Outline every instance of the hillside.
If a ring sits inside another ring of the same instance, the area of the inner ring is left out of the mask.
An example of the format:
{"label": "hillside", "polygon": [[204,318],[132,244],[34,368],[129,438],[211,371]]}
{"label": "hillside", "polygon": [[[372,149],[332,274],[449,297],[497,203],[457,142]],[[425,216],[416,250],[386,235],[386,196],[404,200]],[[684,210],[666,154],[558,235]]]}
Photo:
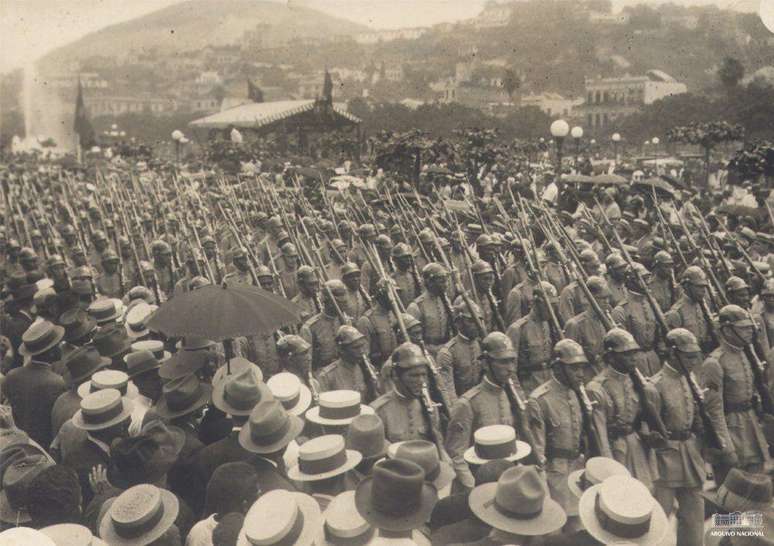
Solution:
{"label": "hillside", "polygon": [[238,43],[245,32],[252,31],[260,26],[264,41],[269,44],[290,42],[298,38],[330,38],[336,35],[349,35],[367,30],[367,27],[308,8],[260,0],[190,0],[129,21],[108,27],[84,37],[45,56],[41,61],[43,67],[50,67],[91,56],[119,57],[133,50],[137,51],[158,49],[165,52],[197,50],[207,46],[220,46]]}

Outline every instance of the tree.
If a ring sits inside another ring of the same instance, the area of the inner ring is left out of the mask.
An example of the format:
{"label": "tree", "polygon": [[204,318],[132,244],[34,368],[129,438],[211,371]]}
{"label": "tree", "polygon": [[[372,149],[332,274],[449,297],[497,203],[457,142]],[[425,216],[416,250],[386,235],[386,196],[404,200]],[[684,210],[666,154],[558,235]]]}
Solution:
{"label": "tree", "polygon": [[513,101],[513,93],[521,87],[521,81],[519,77],[512,69],[509,68],[505,70],[503,81],[503,86],[508,95],[511,102]]}
{"label": "tree", "polygon": [[743,139],[745,134],[744,129],[741,125],[736,125],[723,121],[715,121],[707,123],[693,123],[686,126],[680,126],[670,129],[667,133],[667,139],[672,142],[686,143],[700,146],[704,150],[705,168],[705,187],[709,186],[710,155],[713,148],[719,144]]}
{"label": "tree", "polygon": [[745,70],[743,64],[738,59],[731,57],[725,57],[718,71],[718,77],[723,86],[729,91],[735,88],[744,77]]}

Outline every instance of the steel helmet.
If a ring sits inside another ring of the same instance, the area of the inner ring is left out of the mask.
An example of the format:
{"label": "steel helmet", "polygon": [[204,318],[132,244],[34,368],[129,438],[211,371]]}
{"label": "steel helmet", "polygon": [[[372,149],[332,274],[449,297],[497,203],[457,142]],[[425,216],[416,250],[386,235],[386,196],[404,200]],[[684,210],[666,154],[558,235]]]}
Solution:
{"label": "steel helmet", "polygon": [[324,292],[326,295],[330,292],[336,300],[345,300],[347,296],[347,289],[343,282],[337,279],[333,279],[325,282],[324,286],[325,288]]}
{"label": "steel helmet", "polygon": [[599,276],[589,276],[586,282],[590,292],[595,296],[608,296],[610,293],[609,289],[608,284],[604,278]]}
{"label": "steel helmet", "polygon": [[346,346],[351,344],[359,340],[364,339],[364,335],[354,327],[350,325],[342,325],[338,330],[335,339],[337,345]]}
{"label": "steel helmet", "polygon": [[303,265],[299,267],[296,273],[297,280],[313,280],[316,278],[315,273],[315,269],[312,267],[307,265]]}
{"label": "steel helmet", "polygon": [[408,244],[404,243],[399,243],[392,247],[391,254],[392,257],[397,258],[407,256],[411,256],[412,254],[411,248]]}
{"label": "steel helmet", "polygon": [[673,265],[674,261],[671,255],[667,251],[661,250],[654,255],[653,260],[655,264],[662,265]]}
{"label": "steel helmet", "polygon": [[603,338],[603,347],[606,352],[622,353],[626,352],[639,350],[640,347],[630,332],[621,328],[615,327],[608,331]]}
{"label": "steel helmet", "polygon": [[342,278],[349,275],[354,274],[361,274],[361,269],[357,264],[353,262],[347,262],[342,266],[341,270],[341,274]]}
{"label": "steel helmet", "polygon": [[627,263],[623,256],[619,252],[615,252],[607,256],[605,260],[605,264],[608,269],[613,269],[626,267]]}
{"label": "steel helmet", "polygon": [[489,273],[493,273],[493,269],[489,263],[483,260],[478,260],[472,265],[471,270],[474,275],[481,275]]}
{"label": "steel helmet", "polygon": [[691,284],[699,286],[708,286],[708,283],[706,275],[700,267],[696,266],[690,266],[686,268],[681,277],[681,283],[686,284]]}
{"label": "steel helmet", "polygon": [[428,263],[422,270],[423,277],[430,279],[447,277],[448,273],[447,269],[442,265],[436,262]]}
{"label": "steel helmet", "polygon": [[682,352],[700,352],[701,350],[697,340],[694,334],[685,328],[676,328],[667,333],[666,339],[668,346]]}
{"label": "steel helmet", "polygon": [[400,369],[407,369],[427,365],[427,360],[419,346],[410,342],[405,342],[396,348],[393,353],[391,358],[395,366]]}
{"label": "steel helmet", "polygon": [[[473,319],[474,317],[464,299],[460,295],[454,303],[452,311],[455,318],[466,318]],[[471,307],[473,311],[478,317],[482,317],[481,309],[476,303],[471,301]]]}
{"label": "steel helmet", "polygon": [[727,305],[720,309],[718,316],[718,321],[721,326],[729,325],[742,327],[743,326],[751,326],[754,324],[748,312],[738,305]]}
{"label": "steel helmet", "polygon": [[583,364],[588,363],[588,360],[582,347],[582,346],[572,339],[563,339],[555,344],[552,354],[553,359],[564,364]]}
{"label": "steel helmet", "polygon": [[277,341],[277,345],[276,347],[279,354],[286,356],[294,356],[292,355],[303,353],[309,350],[311,346],[308,342],[298,335],[287,335],[282,337]]}
{"label": "steel helmet", "polygon": [[257,279],[258,278],[270,277],[273,278],[273,275],[269,267],[261,264],[255,270]]}
{"label": "steel helmet", "polygon": [[737,276],[731,276],[726,280],[725,284],[725,288],[726,292],[742,290],[748,290],[749,286],[747,284],[743,279]]}
{"label": "steel helmet", "polygon": [[481,355],[496,359],[512,359],[518,356],[509,337],[505,334],[501,332],[492,332],[485,337],[481,342]]}

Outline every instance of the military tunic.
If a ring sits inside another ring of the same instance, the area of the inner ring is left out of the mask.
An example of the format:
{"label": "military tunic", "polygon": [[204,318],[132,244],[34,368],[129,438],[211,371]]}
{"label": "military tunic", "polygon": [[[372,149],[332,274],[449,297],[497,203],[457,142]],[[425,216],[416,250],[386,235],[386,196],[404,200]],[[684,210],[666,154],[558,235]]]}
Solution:
{"label": "military tunic", "polygon": [[535,318],[535,314],[532,310],[529,314],[515,322],[508,328],[507,333],[518,356],[517,365],[517,377],[527,393],[531,393],[536,388],[551,378],[551,372],[550,363],[553,346],[549,322]]}
{"label": "military tunic", "polygon": [[[367,302],[360,291],[352,291],[348,289],[347,294],[348,306],[351,317],[355,320],[359,319],[368,309],[369,307]],[[362,291],[366,288],[361,287]]]}
{"label": "military tunic", "polygon": [[478,359],[481,353],[479,341],[475,339],[469,339],[459,333],[439,350],[437,358],[437,364],[444,379],[444,390],[452,395],[452,401],[479,383],[481,379],[482,369]]}
{"label": "military tunic", "polygon": [[442,345],[449,340],[450,335],[451,317],[448,316],[442,298],[431,295],[429,292],[425,291],[409,305],[406,311],[422,323],[423,331],[423,335],[428,351],[435,355]]}
{"label": "military tunic", "polygon": [[627,299],[628,291],[626,287],[622,281],[614,280],[610,275],[606,275],[606,279],[610,293],[610,303],[612,307],[614,307],[622,303]]}
{"label": "military tunic", "polygon": [[284,268],[278,272],[279,274],[279,279],[284,289],[286,297],[291,300],[298,294],[297,277],[297,269],[293,268],[293,269]]}
{"label": "military tunic", "polygon": [[376,304],[357,320],[356,327],[368,340],[369,350],[369,357],[371,361],[377,368],[381,368],[383,364],[390,356],[398,344],[395,329],[396,320],[393,313]]}
{"label": "military tunic", "polygon": [[338,356],[338,350],[335,338],[339,328],[342,324],[338,317],[329,317],[323,312],[316,315],[308,320],[302,327],[299,334],[311,345],[312,359],[312,369],[317,370],[326,366],[335,360]]}
{"label": "military tunic", "polygon": [[570,282],[564,270],[560,264],[549,260],[543,265],[543,275],[547,281],[555,287],[559,294]]}
{"label": "military tunic", "polygon": [[174,288],[177,282],[178,277],[171,266],[165,267],[160,267],[154,264],[154,273],[158,288],[160,293],[167,299],[171,298],[174,293]]}
{"label": "military tunic", "polygon": [[709,327],[704,317],[699,303],[690,300],[688,296],[683,295],[666,314],[667,323],[671,329],[680,327],[689,330],[696,338],[702,350],[706,351],[712,342]]}
{"label": "military tunic", "polygon": [[508,295],[515,285],[516,286],[528,278],[524,264],[521,262],[513,262],[504,270],[500,280],[501,293]]}
{"label": "military tunic", "polygon": [[627,299],[613,310],[612,315],[613,321],[631,333],[642,350],[637,357],[637,365],[644,376],[649,377],[658,372],[661,367],[661,360],[655,350],[658,342],[658,329],[654,313],[647,300],[646,296],[630,291]]}
{"label": "military tunic", "polygon": [[587,301],[582,289],[578,284],[576,280],[569,284],[561,291],[559,301],[559,317],[563,324],[566,324],[570,319],[584,311]]}
{"label": "military tunic", "polygon": [[[462,484],[471,487],[475,484],[467,463],[464,459],[464,452],[473,444],[474,432],[481,427],[498,424],[509,425],[517,428],[507,394],[504,390],[485,377],[478,384],[463,394],[453,405],[445,443],[447,451],[452,459],[458,478]],[[518,391],[522,389],[517,385]]]}
{"label": "military tunic", "polygon": [[530,396],[527,408],[529,419],[533,432],[538,459],[546,461],[545,469],[550,495],[555,500],[563,507],[568,515],[573,516],[578,514],[578,499],[571,493],[567,484],[567,478],[570,473],[583,467],[583,459],[580,452],[583,419],[578,399],[572,390],[562,384],[553,375],[550,380],[535,389]]}
{"label": "military tunic", "polygon": [[669,311],[676,301],[675,294],[672,288],[671,280],[667,279],[661,279],[658,275],[654,275],[649,285],[649,290],[663,311]]}
{"label": "military tunic", "polygon": [[291,299],[291,301],[297,304],[301,309],[301,316],[302,322],[304,322],[321,311],[319,302],[316,296],[309,297],[299,292],[296,296]]}
{"label": "military tunic", "polygon": [[319,383],[321,392],[336,390],[351,390],[359,392],[363,403],[370,403],[369,388],[360,366],[355,363],[348,363],[341,359],[338,359],[321,370],[317,375],[317,379]]}
{"label": "military tunic", "polygon": [[505,315],[504,319],[507,325],[511,324],[518,320],[527,314],[532,307],[535,292],[534,283],[535,282],[528,278],[515,286],[507,295],[505,309]]}
{"label": "military tunic", "polygon": [[415,281],[412,273],[410,270],[402,271],[396,269],[392,276],[399,288],[398,295],[405,308],[420,295],[421,290]]}
{"label": "military tunic", "polygon": [[242,355],[249,361],[258,365],[264,374],[264,380],[281,371],[280,366],[279,357],[277,353],[275,336],[273,332],[244,338],[239,338],[239,344]]}
{"label": "military tunic", "polygon": [[400,394],[396,389],[392,389],[370,404],[385,425],[385,438],[392,443],[409,440],[414,440],[418,439],[432,441],[429,426],[420,400],[416,398],[408,398]]}
{"label": "military tunic", "polygon": [[605,367],[601,357],[603,350],[603,340],[607,330],[602,322],[598,319],[593,310],[588,309],[574,317],[566,323],[565,330],[565,336],[576,341],[583,347],[585,354],[589,361],[591,369],[587,370],[590,375],[587,374],[588,381]]}
{"label": "military tunic", "polygon": [[121,276],[117,271],[116,273],[110,274],[104,273],[96,279],[95,283],[99,293],[105,296],[113,298],[120,298],[124,296]]}

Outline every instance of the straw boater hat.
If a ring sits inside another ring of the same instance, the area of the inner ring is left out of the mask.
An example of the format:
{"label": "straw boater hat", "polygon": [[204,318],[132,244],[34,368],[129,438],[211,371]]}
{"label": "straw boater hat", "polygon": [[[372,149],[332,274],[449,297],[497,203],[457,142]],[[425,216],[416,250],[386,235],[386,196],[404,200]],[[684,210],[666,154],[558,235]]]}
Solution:
{"label": "straw boater hat", "polygon": [[576,497],[580,498],[585,490],[604,481],[608,478],[614,475],[619,475],[630,476],[630,472],[625,466],[611,458],[605,457],[592,457],[586,461],[585,468],[574,471],[570,473],[567,479],[568,486],[570,490]]}
{"label": "straw boater hat", "polygon": [[309,440],[301,445],[298,454],[298,463],[289,469],[287,475],[291,480],[300,481],[317,481],[338,476],[356,467],[362,459],[362,455],[358,452],[353,450],[347,450],[344,437],[336,434],[328,434]]}
{"label": "straw boater hat", "polygon": [[143,337],[149,334],[150,332],[147,326],[147,322],[152,314],[159,308],[155,305],[150,305],[144,302],[140,302],[132,307],[126,314],[125,321],[125,326],[128,336],[134,339]]}
{"label": "straw boater hat", "polygon": [[346,448],[360,452],[364,460],[374,460],[382,458],[386,455],[389,443],[386,441],[384,424],[380,417],[375,414],[365,414],[354,418],[348,427],[346,437]]}
{"label": "straw boater hat", "polygon": [[31,357],[44,353],[59,344],[64,336],[64,328],[45,320],[34,323],[26,330],[22,336],[22,342],[18,351],[22,356]]}
{"label": "straw boater hat", "polygon": [[72,422],[77,428],[88,431],[103,430],[118,424],[130,418],[132,410],[132,402],[127,397],[122,397],[119,391],[114,389],[105,389],[90,394],[81,400],[80,408],[72,418]]}
{"label": "straw boater hat", "polygon": [[464,460],[470,464],[482,465],[491,460],[498,459],[503,459],[514,462],[527,457],[531,451],[529,444],[516,439],[515,429],[507,425],[491,425],[477,429],[474,434],[474,444],[464,452]]}
{"label": "straw boater hat", "polygon": [[94,536],[90,530],[85,526],[72,523],[64,523],[45,527],[40,531],[52,540],[58,546],[109,546],[104,541]]}
{"label": "straw boater hat", "polygon": [[456,475],[451,465],[444,461],[440,460],[437,446],[431,442],[424,440],[410,440],[391,444],[388,448],[387,455],[390,459],[405,459],[416,463],[424,469],[425,473],[425,479],[433,484],[436,488],[439,491],[450,485]]}
{"label": "straw boater hat", "polygon": [[581,522],[592,537],[603,544],[618,544],[622,541],[641,546],[654,546],[662,544],[668,528],[668,520],[660,504],[656,501],[642,482],[631,477],[616,475],[586,490],[580,499],[578,510]]}
{"label": "straw boater hat", "polygon": [[300,417],[289,415],[280,402],[272,398],[261,401],[255,406],[248,419],[239,434],[239,444],[248,451],[259,454],[267,454],[274,453],[284,448],[302,432],[305,423]]}
{"label": "straw boater hat", "polygon": [[78,395],[83,399],[91,393],[106,389],[114,389],[119,391],[121,395],[133,399],[137,398],[138,393],[138,389],[130,380],[128,374],[122,371],[114,370],[100,370],[94,373],[89,380],[82,383],[77,390]]}
{"label": "straw boater hat", "polygon": [[714,507],[725,513],[752,511],[765,511],[773,509],[772,500],[772,482],[770,476],[763,474],[754,474],[733,467],[727,475],[724,481],[715,492],[701,492],[702,496]]}
{"label": "straw boater hat", "polygon": [[294,374],[286,372],[282,372],[274,375],[268,380],[267,384],[273,395],[283,406],[289,414],[300,416],[311,406],[312,397],[310,389]]}
{"label": "straw boater hat", "polygon": [[130,344],[130,348],[132,352],[146,351],[150,351],[161,364],[171,357],[171,353],[165,350],[164,343],[159,340],[144,340],[142,341],[136,341]]}
{"label": "straw boater hat", "polygon": [[335,390],[320,393],[318,406],[313,407],[306,412],[306,419],[314,424],[333,426],[345,426],[350,424],[355,417],[362,414],[374,414],[373,408],[361,404],[361,396],[359,392],[350,390]]}
{"label": "straw boater hat", "polygon": [[257,499],[245,516],[244,523],[237,540],[237,546],[310,546],[314,544],[322,544],[322,517],[318,503],[309,495],[279,489],[266,492]]}
{"label": "straw boater hat", "polygon": [[111,364],[111,359],[101,356],[95,347],[91,345],[86,345],[76,349],[67,355],[64,361],[66,368],[63,377],[68,385],[73,385],[80,384],[92,377],[94,373],[106,367]]}
{"label": "straw boater hat", "polygon": [[174,419],[191,413],[200,409],[208,404],[211,398],[212,389],[210,385],[202,384],[196,376],[188,375],[170,381],[163,386],[162,395],[152,410],[164,419]]}
{"label": "straw boater hat", "polygon": [[54,464],[51,459],[42,453],[37,454],[20,452],[18,456],[14,456],[13,461],[3,465],[2,482],[0,489],[0,521],[13,524],[25,523],[32,520],[26,510],[28,488],[33,479],[44,470]]}
{"label": "straw boater hat", "polygon": [[496,483],[487,483],[474,488],[468,499],[470,508],[477,518],[493,528],[512,534],[527,536],[540,536],[549,534],[562,528],[566,522],[567,516],[559,503],[551,499],[535,466],[517,466],[508,469],[500,477]]}
{"label": "straw boater hat", "polygon": [[355,491],[345,491],[332,499],[323,513],[324,521],[324,528],[326,543],[331,545],[352,546],[363,546],[367,544],[374,538],[376,531],[357,511],[355,503]]}
{"label": "straw boater hat", "polygon": [[41,531],[26,527],[14,527],[0,533],[0,544],[3,546],[59,546],[54,541]]}
{"label": "straw boater hat", "polygon": [[94,318],[98,325],[102,325],[106,323],[120,319],[125,309],[122,301],[118,299],[107,298],[97,300],[91,303],[86,311]]}
{"label": "straw boater hat", "polygon": [[387,459],[376,463],[373,468],[372,475],[366,478],[358,485],[355,495],[355,501],[358,513],[375,528],[391,531],[406,531],[419,528],[427,521],[437,501],[437,492],[434,487],[425,481],[424,470],[414,462],[399,459],[391,460]]}
{"label": "straw boater hat", "polygon": [[130,488],[120,494],[112,503],[100,522],[99,529],[100,538],[112,546],[140,546],[149,544],[161,537],[174,523],[179,511],[179,501],[173,493],[150,484],[141,484]]}
{"label": "straw boater hat", "polygon": [[259,366],[242,357],[234,357],[220,367],[216,370],[212,380],[212,385],[214,387],[230,375],[236,375],[246,370],[250,370],[255,377],[256,381],[263,381],[264,377],[263,373]]}
{"label": "straw boater hat", "polygon": [[255,375],[249,370],[245,370],[240,373],[226,376],[223,380],[215,384],[212,393],[212,399],[214,406],[230,416],[248,416],[259,402],[264,399],[271,399],[272,395],[266,384],[261,381],[256,380]]}

